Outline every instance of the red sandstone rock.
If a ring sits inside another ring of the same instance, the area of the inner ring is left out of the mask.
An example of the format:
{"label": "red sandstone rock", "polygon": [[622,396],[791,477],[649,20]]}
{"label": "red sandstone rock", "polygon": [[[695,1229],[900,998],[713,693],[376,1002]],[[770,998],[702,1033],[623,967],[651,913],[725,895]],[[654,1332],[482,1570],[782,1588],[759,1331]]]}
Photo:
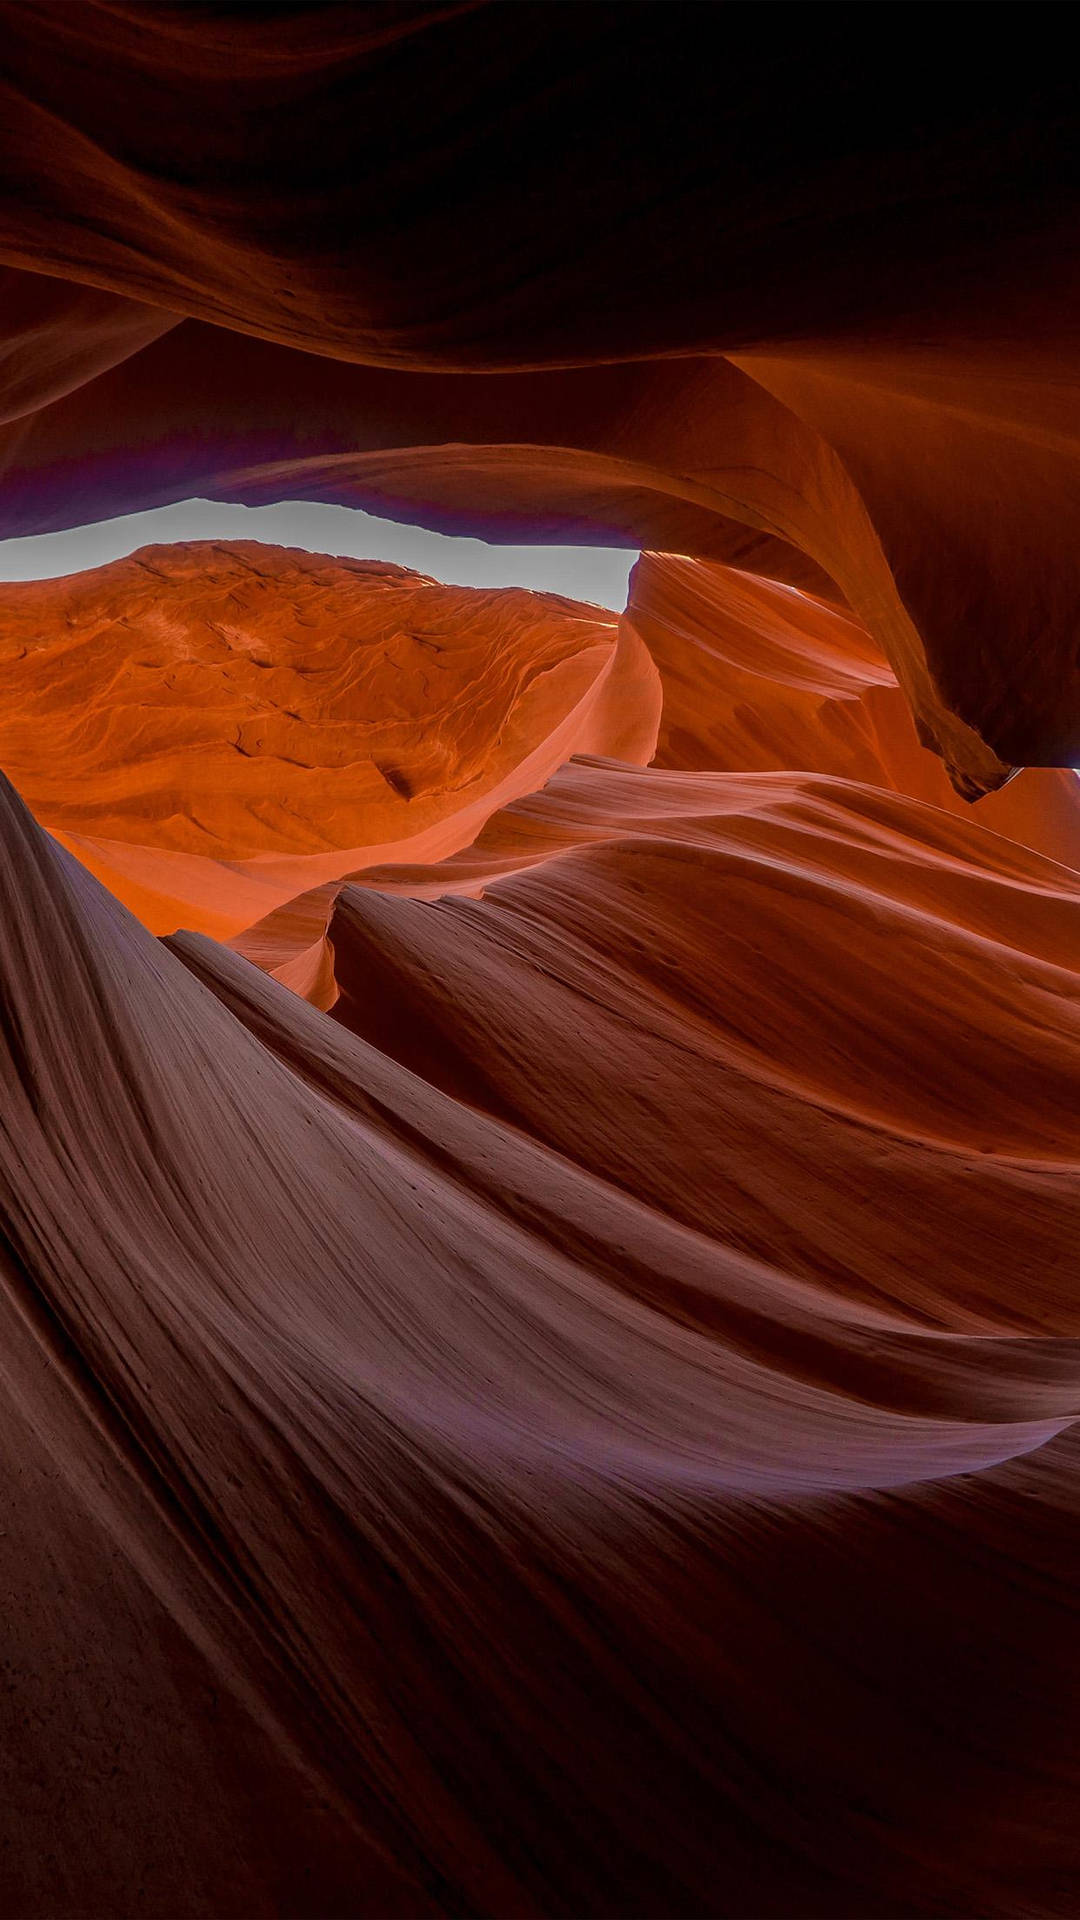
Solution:
{"label": "red sandstone rock", "polygon": [[[663,768],[733,774],[766,771],[820,772],[918,799],[958,817],[958,845],[976,848],[980,864],[991,858],[986,830],[1080,871],[1080,784],[1070,771],[1028,770],[973,809],[957,796],[936,756],[918,743],[907,704],[881,652],[850,614],[813,596],[746,572],[669,555],[644,555],[631,576],[629,607],[620,624],[623,638],[647,649],[659,672],[664,704],[654,764]],[[492,818],[471,846],[447,862],[373,867],[344,877],[381,890],[433,899],[451,891],[479,894],[487,883],[563,849],[557,786]],[[333,954],[324,936],[341,880],[308,891],[236,937],[236,948],[322,1007],[333,1003]],[[995,855],[1012,873],[1015,852],[1004,846]],[[607,831],[602,801],[597,812],[601,832]]]}
{"label": "red sandstone rock", "polygon": [[448,588],[394,565],[322,557],[245,542],[148,548],[104,568],[59,580],[0,586],[0,760],[36,815],[156,932],[182,924],[227,937],[311,886],[385,859],[437,859],[471,841],[491,810],[535,786],[576,750],[648,760],[655,744],[660,685],[648,653],[631,632],[619,637],[615,616],[552,595]]}
{"label": "red sandstone rock", "polygon": [[660,767],[738,772],[774,769],[829,773],[881,786],[932,804],[1080,870],[1080,784],[1071,770],[1027,770],[972,808],[956,794],[936,755],[920,744],[896,679],[868,632],[842,610],[780,584],[716,565],[650,553],[635,567],[625,622],[642,639],[661,673],[664,709],[655,762]]}
{"label": "red sandstone rock", "polygon": [[[211,1911],[361,1911],[940,1912],[954,1889],[987,1914],[1063,1905],[1042,1892],[1047,1860],[1067,1886],[1073,1862],[1071,1699],[1079,1683],[1061,1540],[1074,1489],[1075,938],[1080,898],[1066,873],[940,810],[825,776],[697,776],[599,764],[564,775],[554,829],[578,823],[579,845],[478,902],[438,907],[350,893],[338,932],[358,1038],[213,942],[182,936],[187,972],[6,799],[1,926],[10,1077],[4,1086],[9,1512],[15,1701],[35,1711],[11,1723],[8,1816],[25,1841],[80,1768],[57,1865],[41,1848],[15,1848],[12,1902],[31,1912],[87,1885],[114,1912],[183,1905]],[[1005,1774],[1013,1817],[979,1825]],[[43,1611],[61,1576],[75,1597]]]}
{"label": "red sandstone rock", "polygon": [[[4,621],[32,608],[27,657],[8,656],[7,761],[147,916],[252,862],[341,864],[340,825],[376,799],[380,835],[425,806],[414,862],[308,888],[244,931],[249,960],[197,932],[156,942],[0,781],[1,1905],[18,1916],[759,1915],[781,1920],[1076,1914],[1080,1901],[1076,1595],[1079,886],[1071,775],[1026,775],[974,809],[954,798],[924,739],[966,795],[999,785],[1011,761],[1065,763],[1078,752],[1074,80],[1053,15],[984,9],[977,34],[893,32],[889,10],[456,5],[161,8],[133,0],[85,0],[77,9],[0,4],[1,531],[42,529],[201,491],[251,501],[300,494],[407,509],[429,524],[652,545],[622,624],[516,595],[465,637],[433,779],[415,673],[403,715],[328,617],[299,641],[273,592],[224,617],[206,558],[162,562],[183,619],[163,629],[158,587],[127,631],[101,603],[73,649],[92,583],[3,592]],[[352,792],[321,700],[296,688],[315,657],[328,661],[370,773],[388,724],[413,773]],[[595,732],[577,736],[550,682],[580,676]],[[452,777],[491,771],[471,846]],[[379,589],[447,611],[446,590],[378,570]],[[597,743],[532,794],[530,760]],[[34,727],[12,702],[40,652]],[[535,619],[548,676],[527,712]],[[356,570],[332,568],[330,603],[351,602]],[[255,752],[221,751],[221,712]],[[87,820],[121,834],[96,856]]]}
{"label": "red sandstone rock", "polygon": [[[0,149],[0,257],[9,271],[49,276],[16,296],[10,330],[13,424],[0,433],[7,529],[53,526],[199,491],[246,499],[305,492],[519,533],[523,523],[753,565],[775,577],[830,575],[886,651],[923,732],[970,796],[999,785],[1010,763],[1069,764],[1080,758],[1080,685],[1072,623],[1080,585],[1068,503],[1076,493],[1076,182],[1071,69],[1050,13],[1029,48],[999,9],[977,38],[926,51],[918,34],[892,37],[888,97],[864,81],[880,50],[874,16],[791,17],[781,51],[768,13],[682,9],[676,31],[663,7],[442,5],[180,12],[127,0],[42,9],[8,1]],[[25,343],[28,311],[50,345],[37,366]],[[551,140],[552,105],[575,126],[572,143]]]}

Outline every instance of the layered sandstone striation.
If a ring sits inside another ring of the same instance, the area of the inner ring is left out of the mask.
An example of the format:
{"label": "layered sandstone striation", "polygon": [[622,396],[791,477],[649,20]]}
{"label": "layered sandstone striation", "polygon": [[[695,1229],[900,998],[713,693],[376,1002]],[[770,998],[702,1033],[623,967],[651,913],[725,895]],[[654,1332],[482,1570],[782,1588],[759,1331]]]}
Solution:
{"label": "layered sandstone striation", "polygon": [[846,609],[771,579],[674,555],[649,554],[635,567],[624,628],[642,640],[661,674],[664,712],[654,764],[675,769],[724,771],[791,770],[834,774],[906,794],[1080,869],[1080,787],[1071,769],[1027,771],[972,807],[957,794],[938,757],[919,740],[906,699],[880,647]]}
{"label": "layered sandstone striation", "polygon": [[1068,1920],[1080,1909],[1078,1557],[1080,958],[1078,571],[1075,102],[1066,26],[986,8],[976,34],[928,37],[889,10],[434,4],[169,7],[119,0],[56,9],[0,0],[0,533],[61,527],[198,492],[234,500],[330,498],[493,537],[617,540],[646,552],[622,619],[542,595],[466,595],[397,570],[235,546],[149,552],[92,577],[1,590],[0,948],[0,1907],[14,1915],[235,1920],[397,1915]]}
{"label": "layered sandstone striation", "polygon": [[644,645],[602,609],[523,591],[453,589],[389,564],[336,559],[243,542],[143,549],[105,568],[59,580],[0,586],[0,760],[38,818],[157,933],[184,925],[226,937],[313,885],[386,859],[437,859],[467,843],[499,804],[536,786],[577,750],[647,760],[654,749],[660,704],[659,678]]}
{"label": "layered sandstone striation", "polygon": [[[1077,875],[924,803],[829,776],[684,774],[586,760],[517,809],[533,858],[478,899],[436,904],[347,889],[332,927],[341,994],[332,1019],[212,940],[181,934],[166,952],[4,793],[5,1188],[9,1643],[17,1647],[7,1883],[16,1912],[94,1898],[114,1912],[512,1911],[799,1913],[1066,1911],[1074,1868],[1074,1752],[1062,1702],[1080,1686],[1062,1546],[1074,1490],[1077,987]],[[24,1845],[59,1798],[69,1807],[60,1850]],[[1007,1776],[1010,1816],[984,1824]]]}
{"label": "layered sandstone striation", "polygon": [[[540,538],[551,531],[715,558],[807,584],[828,576],[886,651],[921,729],[968,796],[997,787],[1012,764],[1074,764],[1080,757],[1080,677],[1072,629],[1080,581],[1068,509],[1077,487],[1076,221],[1080,211],[1067,40],[1047,13],[1046,37],[1024,47],[1003,13],[928,58],[919,35],[891,36],[889,100],[864,84],[881,51],[874,17],[793,20],[782,50],[764,11],[718,20],[712,9],[681,8],[677,32],[661,7],[444,5],[165,10],[144,0],[89,0],[76,11],[7,2],[0,171],[0,367],[2,530],[40,530],[199,492],[237,500],[311,496],[410,511],[429,522]],[[552,103],[576,139],[552,152]]]}
{"label": "layered sandstone striation", "polygon": [[[223,779],[221,712],[204,691],[261,701],[257,738],[274,744],[273,697],[293,707],[289,744],[320,740],[323,826],[332,818],[335,744],[350,782],[392,736],[423,753],[425,719],[372,711],[357,623],[379,609],[376,685],[386,709],[386,600],[414,648],[421,606],[461,655],[457,751],[476,746],[486,699],[505,703],[510,639],[530,634],[581,676],[583,629],[613,740],[642,719],[641,687],[663,687],[656,765],[586,751],[491,814],[470,846],[309,889],[226,947],[196,930],[157,943],[5,786],[0,859],[8,1075],[3,1084],[6,1362],[16,1708],[5,1885],[17,1913],[95,1901],[113,1913],[586,1912],[838,1914],[1067,1912],[1075,1880],[1074,1757],[1060,1700],[1080,1692],[1063,1537],[1075,1494],[1078,1179],[1074,1119],[1080,1074],[1080,872],[1062,857],[1078,806],[1071,775],[1026,773],[995,799],[995,827],[953,794],[871,637],[843,609],[754,574],[669,556],[643,557],[621,622],[526,595],[464,597],[407,574],[244,549],[158,553],[55,588],[109,618],[52,649],[51,713],[75,746],[95,688],[108,685],[127,754],[98,803],[146,829],[281,833],[289,789]],[[168,699],[133,730],[122,656],[133,633],[173,650]],[[202,744],[169,807],[153,751],[187,727]],[[23,1844],[59,1798],[71,1807],[59,1851]],[[320,665],[358,717],[342,729],[323,690],[295,705]],[[310,638],[294,633],[297,582],[309,583]],[[146,600],[120,625],[116,577]],[[494,624],[458,629],[460,599]],[[986,1826],[1006,1776],[1010,1812]],[[1027,788],[1015,834],[1001,813]]]}
{"label": "layered sandstone striation", "polygon": [[[1070,770],[1027,770],[973,808],[956,794],[937,756],[919,743],[907,703],[883,654],[850,612],[817,596],[749,572],[674,555],[644,554],[632,573],[628,608],[619,624],[623,645],[645,650],[659,674],[663,705],[653,765],[680,771],[737,774],[767,772],[827,775],[919,801],[954,817],[939,828],[958,848],[974,847],[980,864],[992,858],[990,835],[1041,853],[1056,864],[1080,870],[1080,783]],[[449,891],[479,893],[489,881],[562,850],[560,786],[554,785],[535,803],[527,797],[494,815],[471,846],[434,867],[426,863],[381,864],[337,878],[287,903],[235,937],[238,950],[323,1007],[333,1001],[333,949],[325,934],[340,887],[347,879],[387,891],[434,899]],[[996,852],[1011,872],[1016,848],[1003,844]],[[593,825],[606,832],[602,798]]]}

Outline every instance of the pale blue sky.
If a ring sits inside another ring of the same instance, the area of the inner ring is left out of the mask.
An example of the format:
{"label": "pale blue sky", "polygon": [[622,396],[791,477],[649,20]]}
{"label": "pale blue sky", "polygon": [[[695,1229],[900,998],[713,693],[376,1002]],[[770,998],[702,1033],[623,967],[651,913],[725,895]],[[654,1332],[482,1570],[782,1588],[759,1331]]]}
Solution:
{"label": "pale blue sky", "polygon": [[638,555],[634,551],[599,548],[489,545],[478,539],[451,537],[382,519],[346,507],[310,502],[283,502],[254,509],[196,499],[66,531],[0,542],[0,581],[52,578],[87,569],[124,556],[143,545],[197,539],[251,539],[328,554],[393,561],[429,574],[446,583],[473,586],[518,586],[553,591],[621,612],[626,604],[628,574]]}

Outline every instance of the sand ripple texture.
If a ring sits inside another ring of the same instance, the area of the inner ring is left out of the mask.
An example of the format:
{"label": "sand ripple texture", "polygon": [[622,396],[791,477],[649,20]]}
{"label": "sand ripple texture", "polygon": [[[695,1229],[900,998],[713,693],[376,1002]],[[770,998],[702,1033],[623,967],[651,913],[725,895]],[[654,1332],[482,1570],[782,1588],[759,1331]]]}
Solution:
{"label": "sand ripple texture", "polygon": [[16,1910],[140,1913],[1069,1913],[1076,1888],[1073,1710],[1080,1687],[1073,1612],[1080,1336],[1076,1291],[1080,876],[972,814],[835,773],[647,767],[586,755],[491,818],[474,846],[438,865],[376,868],[330,900],[331,1015],[205,934],[156,941],[5,789],[3,847],[6,1568],[9,1705],[6,1875]]}
{"label": "sand ripple texture", "polygon": [[0,1],[0,534],[43,532],[198,494],[237,502],[323,498],[483,536],[623,544],[644,552],[624,616],[519,594],[470,597],[394,569],[213,546],[0,596],[0,1445],[0,1907],[22,1920],[317,1920],[429,1915],[614,1920],[1072,1920],[1080,1908],[1080,1294],[1080,881],[1074,765],[1080,764],[1076,106],[1067,9],[980,9],[977,33],[926,33],[932,9],[811,9],[457,4],[164,7],[149,0]]}
{"label": "sand ripple texture", "polygon": [[0,585],[0,761],[39,819],[157,933],[185,925],[226,938],[311,887],[382,859],[437,859],[468,843],[495,807],[537,786],[576,750],[648,760],[655,745],[660,708],[659,677],[643,642],[603,609],[519,590],[454,589],[394,565],[334,558],[240,541],[146,548],[109,566],[59,580]]}

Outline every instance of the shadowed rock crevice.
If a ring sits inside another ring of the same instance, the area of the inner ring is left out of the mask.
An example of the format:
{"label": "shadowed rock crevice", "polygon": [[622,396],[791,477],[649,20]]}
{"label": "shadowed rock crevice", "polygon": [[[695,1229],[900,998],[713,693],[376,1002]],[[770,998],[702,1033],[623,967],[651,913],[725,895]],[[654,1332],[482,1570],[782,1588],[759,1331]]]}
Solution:
{"label": "shadowed rock crevice", "polygon": [[0,536],[73,526],[172,500],[331,500],[482,537],[644,548],[623,614],[520,591],[466,593],[394,567],[228,542],[154,549],[70,580],[0,586],[0,1039],[0,1907],[21,1919],[324,1920],[325,1915],[810,1920],[1068,1920],[1080,1910],[1078,1543],[1080,926],[1076,308],[1078,188],[1073,65],[1064,9],[982,9],[970,34],[925,9],[446,4],[165,7],[143,0],[0,5]]}

